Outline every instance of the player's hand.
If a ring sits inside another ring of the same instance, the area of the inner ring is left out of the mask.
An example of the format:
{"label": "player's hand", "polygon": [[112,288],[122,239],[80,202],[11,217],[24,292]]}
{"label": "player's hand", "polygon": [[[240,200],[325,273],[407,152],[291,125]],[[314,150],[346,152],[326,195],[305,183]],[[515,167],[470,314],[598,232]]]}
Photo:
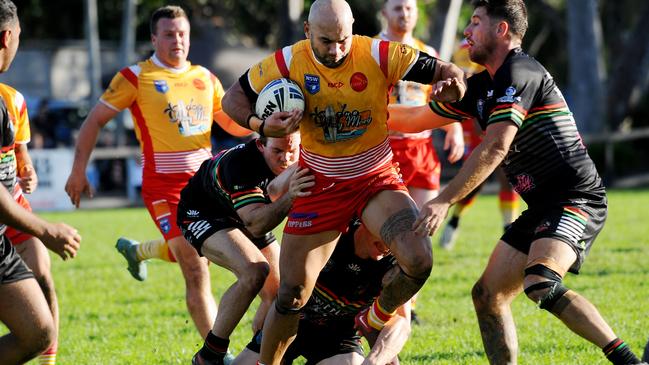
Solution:
{"label": "player's hand", "polygon": [[444,144],[444,150],[447,151],[447,159],[450,163],[454,163],[458,161],[463,157],[465,148],[464,143],[464,138],[461,126],[460,128],[454,128],[446,133]]}
{"label": "player's hand", "polygon": [[466,85],[461,81],[456,78],[437,81],[433,86],[432,95],[432,99],[439,102],[454,102],[459,100],[463,97],[466,90]]}
{"label": "player's hand", "polygon": [[288,193],[290,198],[294,199],[297,197],[304,197],[309,195],[313,192],[307,190],[315,185],[315,176],[310,174],[308,168],[297,168],[290,178]]}
{"label": "player's hand", "polygon": [[299,110],[293,110],[289,112],[276,112],[267,117],[265,120],[263,131],[264,135],[271,137],[281,137],[296,132],[299,128],[299,124],[303,116],[303,111]]}
{"label": "player's hand", "polygon": [[46,230],[40,238],[47,248],[58,254],[63,260],[67,260],[69,258],[74,258],[80,246],[81,238],[76,229],[64,223],[48,223]]}
{"label": "player's hand", "polygon": [[88,180],[85,174],[85,172],[77,173],[73,171],[68,178],[65,187],[66,192],[70,198],[72,204],[77,208],[79,208],[80,201],[82,193],[85,193],[89,198],[93,198],[93,192],[91,188]]}
{"label": "player's hand", "polygon": [[423,236],[432,236],[435,232],[442,224],[448,213],[450,204],[446,202],[440,201],[436,198],[426,203],[421,207],[420,212],[412,227],[416,234]]}
{"label": "player's hand", "polygon": [[29,194],[33,192],[36,188],[38,184],[38,180],[36,172],[32,165],[25,165],[20,169],[19,174],[19,179],[18,181],[20,186],[24,193]]}

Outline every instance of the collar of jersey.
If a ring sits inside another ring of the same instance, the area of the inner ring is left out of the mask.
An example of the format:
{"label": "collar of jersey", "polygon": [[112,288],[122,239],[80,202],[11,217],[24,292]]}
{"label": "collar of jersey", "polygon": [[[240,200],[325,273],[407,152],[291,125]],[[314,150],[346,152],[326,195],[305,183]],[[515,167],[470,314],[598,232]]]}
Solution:
{"label": "collar of jersey", "polygon": [[182,73],[188,70],[190,66],[188,60],[186,66],[185,66],[181,68],[177,68],[169,67],[163,64],[157,57],[155,53],[151,56],[151,58],[152,62],[157,66],[161,68],[163,68],[170,71],[170,72],[177,73]]}

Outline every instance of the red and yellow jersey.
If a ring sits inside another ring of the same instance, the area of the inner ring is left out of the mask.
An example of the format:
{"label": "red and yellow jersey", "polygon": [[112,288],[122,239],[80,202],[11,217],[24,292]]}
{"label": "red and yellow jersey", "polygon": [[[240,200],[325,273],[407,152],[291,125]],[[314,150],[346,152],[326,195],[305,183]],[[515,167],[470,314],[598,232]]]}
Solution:
{"label": "red and yellow jersey", "polygon": [[6,126],[6,129],[2,137],[2,148],[0,152],[0,181],[8,191],[12,193],[16,200],[22,192],[17,184],[17,163],[15,149],[15,144],[27,144],[30,140],[30,130],[28,117],[25,100],[22,94],[13,88],[5,84],[0,83],[0,96],[3,100],[7,110],[7,114],[9,121]]}
{"label": "red and yellow jersey", "polygon": [[[432,85],[416,83],[416,82],[402,80],[398,82],[392,90],[389,102],[392,104],[399,104],[415,106],[425,105],[429,102],[432,91]],[[390,138],[397,139],[402,139],[406,138],[415,139],[426,139],[432,136],[432,130],[426,130],[418,133],[406,133],[390,131]],[[412,37],[412,41],[405,43],[414,48],[435,57],[439,57],[437,51],[432,47],[427,45],[422,41]],[[387,40],[385,32],[377,36],[384,40]]]}
{"label": "red and yellow jersey", "polygon": [[99,101],[118,112],[129,107],[135,122],[135,131],[143,153],[144,176],[157,173],[167,174],[178,173],[193,174],[204,160],[211,157],[211,130],[214,112],[221,110],[221,101],[224,91],[220,81],[209,71],[202,66],[189,65],[182,69],[174,69],[165,66],[154,56],[149,59],[124,69],[117,73]]}
{"label": "red and yellow jersey", "polygon": [[290,78],[299,84],[304,92],[306,108],[300,126],[302,147],[300,158],[307,166],[329,177],[352,178],[370,173],[391,160],[391,153],[387,137],[387,102],[390,88],[407,73],[417,60],[419,52],[411,47],[397,43],[353,35],[350,53],[338,68],[329,68],[320,63],[314,56],[309,40],[304,40],[279,50],[252,67],[247,74],[250,87],[257,93],[270,81],[283,77]]}
{"label": "red and yellow jersey", "polygon": [[15,138],[15,143],[20,144],[26,144],[30,142],[31,135],[28,114],[25,100],[23,95],[15,89],[5,84],[0,83],[0,97],[2,97],[6,104],[9,117],[14,128]]}

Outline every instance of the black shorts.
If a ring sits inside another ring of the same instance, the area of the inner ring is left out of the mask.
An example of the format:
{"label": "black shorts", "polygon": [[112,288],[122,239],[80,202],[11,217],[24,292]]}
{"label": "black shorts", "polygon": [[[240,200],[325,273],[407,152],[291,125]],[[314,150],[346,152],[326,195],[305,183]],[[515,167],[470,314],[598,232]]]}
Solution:
{"label": "black shorts", "polygon": [[220,216],[191,207],[181,201],[179,202],[177,216],[177,224],[180,228],[184,237],[198,252],[202,257],[201,249],[203,244],[206,239],[215,233],[223,229],[236,228],[245,234],[253,243],[260,250],[266,247],[276,240],[275,236],[270,231],[261,237],[253,237],[244,226],[244,225],[235,218]]}
{"label": "black shorts", "polygon": [[[331,321],[325,326],[321,326],[305,320],[300,320],[296,338],[286,351],[283,364],[291,364],[296,359],[301,356],[307,360],[306,365],[313,365],[323,360],[340,354],[344,354],[356,352],[362,356],[364,356],[360,338],[353,327],[353,322],[339,325]],[[254,352],[259,353],[261,345],[261,335],[258,331],[246,347]]]}
{"label": "black shorts", "polygon": [[501,238],[505,243],[528,255],[531,243],[541,238],[551,238],[565,242],[574,250],[578,258],[568,271],[577,274],[585,259],[595,239],[603,227],[607,216],[607,209],[606,200],[599,202],[589,201],[556,203],[539,207],[531,207],[524,211],[518,219],[510,226]]}
{"label": "black shorts", "polygon": [[3,235],[0,236],[0,284],[7,284],[25,279],[34,278],[34,274],[25,264],[7,238]]}

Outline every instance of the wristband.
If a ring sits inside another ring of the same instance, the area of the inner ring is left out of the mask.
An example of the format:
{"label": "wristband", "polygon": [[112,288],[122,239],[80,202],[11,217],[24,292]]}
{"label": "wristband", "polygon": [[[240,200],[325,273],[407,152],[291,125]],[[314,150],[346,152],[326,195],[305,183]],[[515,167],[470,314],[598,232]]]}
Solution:
{"label": "wristband", "polygon": [[263,120],[261,124],[259,126],[258,135],[259,133],[260,137],[265,137],[265,135],[263,131],[265,123],[265,120]]}
{"label": "wristband", "polygon": [[246,119],[245,123],[246,125],[244,126],[248,129],[252,130],[251,126],[250,125],[250,120],[252,117],[256,117],[256,114],[254,113],[250,113]]}

